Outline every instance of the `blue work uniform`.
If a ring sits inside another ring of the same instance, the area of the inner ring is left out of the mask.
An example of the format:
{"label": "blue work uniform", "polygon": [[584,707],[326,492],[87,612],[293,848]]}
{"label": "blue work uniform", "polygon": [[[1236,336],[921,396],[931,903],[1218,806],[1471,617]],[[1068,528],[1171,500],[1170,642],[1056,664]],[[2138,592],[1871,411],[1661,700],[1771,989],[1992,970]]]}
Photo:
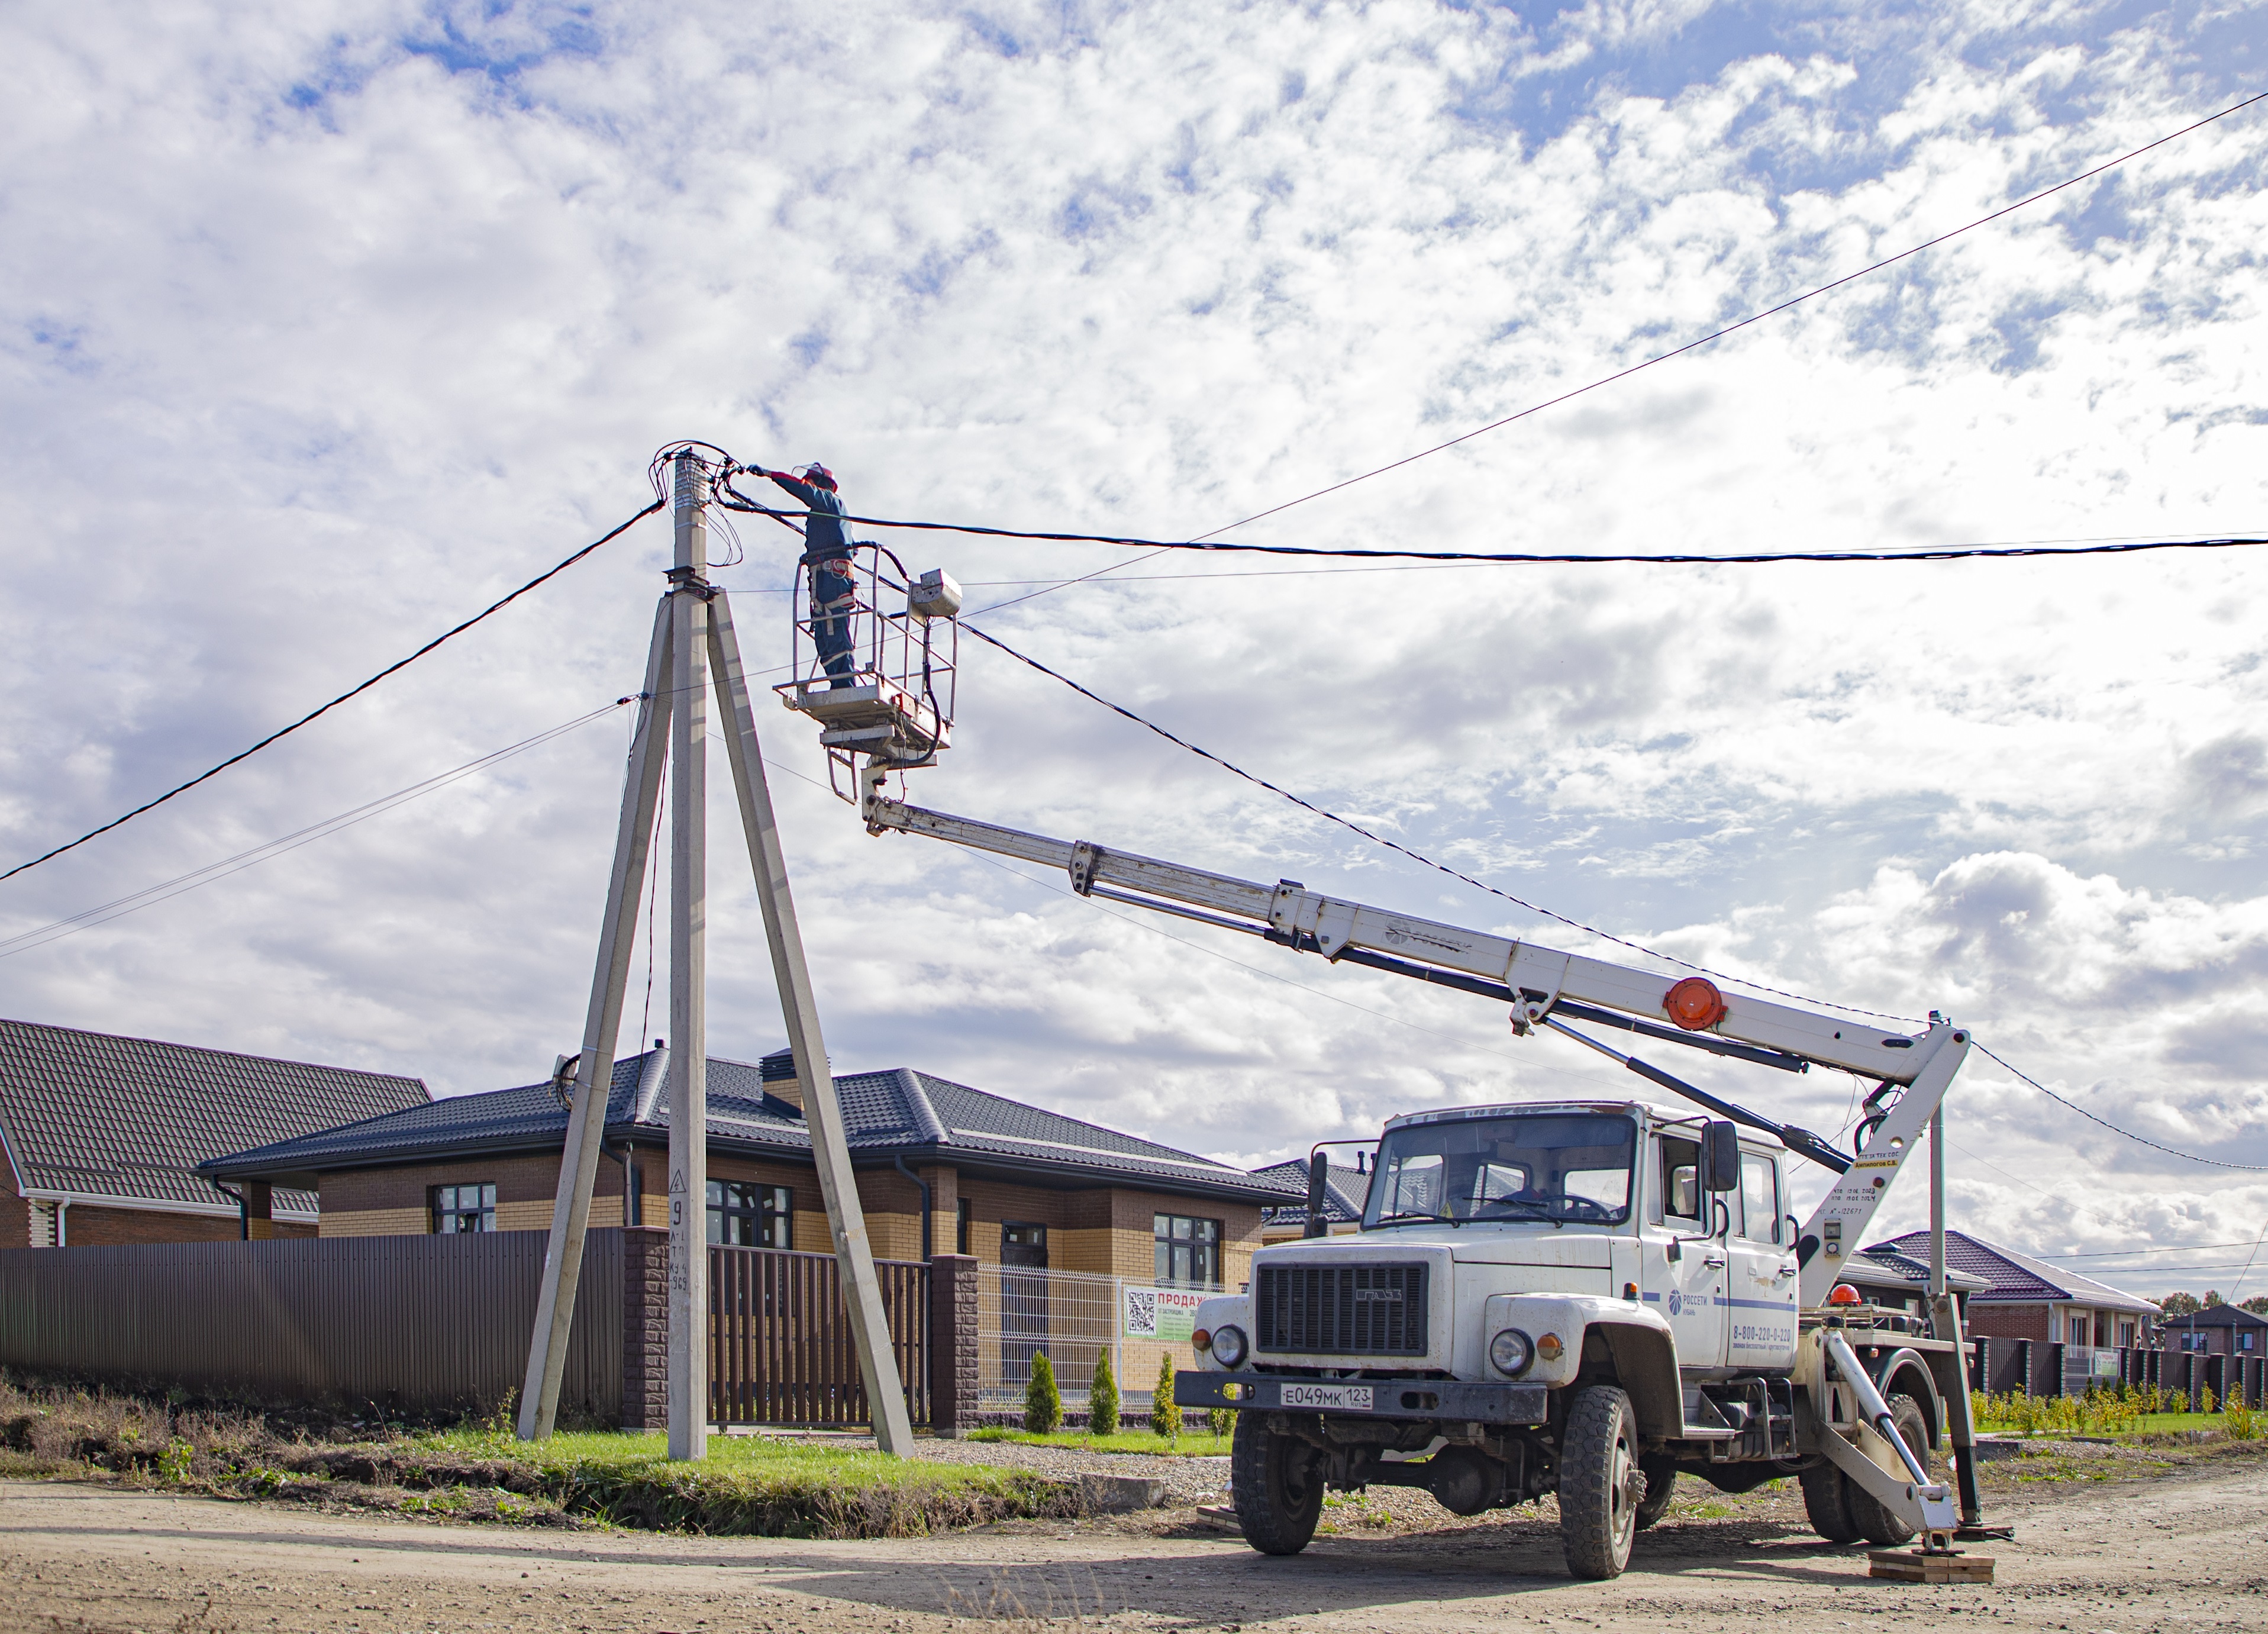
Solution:
{"label": "blue work uniform", "polygon": [[766,476],[798,499],[812,513],[805,522],[806,548],[799,560],[807,573],[810,626],[818,657],[834,688],[855,685],[852,622],[856,586],[843,521],[843,504],[836,492],[779,472],[768,472]]}

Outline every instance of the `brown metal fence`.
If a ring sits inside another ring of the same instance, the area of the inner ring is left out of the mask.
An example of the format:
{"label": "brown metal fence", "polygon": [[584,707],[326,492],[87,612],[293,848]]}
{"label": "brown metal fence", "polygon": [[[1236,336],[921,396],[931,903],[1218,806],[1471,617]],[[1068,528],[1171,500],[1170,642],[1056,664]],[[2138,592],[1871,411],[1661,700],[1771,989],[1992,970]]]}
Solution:
{"label": "brown metal fence", "polygon": [[[844,1307],[837,1261],[830,1255],[711,1245],[710,1257],[711,1417],[714,1422],[792,1424],[861,1424],[872,1422]],[[919,1262],[876,1262],[897,1368],[915,1424],[929,1423],[927,1265]]]}
{"label": "brown metal fence", "polygon": [[[519,1387],[524,1377],[547,1240],[545,1232],[527,1232],[0,1250],[0,1363],[124,1383],[151,1380],[274,1401],[319,1401],[433,1410],[493,1406]],[[561,1398],[564,1415],[615,1422],[623,1404],[622,1232],[590,1232]]]}

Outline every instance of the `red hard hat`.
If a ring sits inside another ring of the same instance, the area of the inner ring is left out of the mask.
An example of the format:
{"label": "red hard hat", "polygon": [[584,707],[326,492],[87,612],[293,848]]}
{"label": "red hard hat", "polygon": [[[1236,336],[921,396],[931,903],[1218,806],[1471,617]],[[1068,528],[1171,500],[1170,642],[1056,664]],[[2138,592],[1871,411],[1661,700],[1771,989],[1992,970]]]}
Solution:
{"label": "red hard hat", "polygon": [[822,464],[814,461],[806,467],[806,479],[813,483],[834,490],[836,487],[836,482],[833,473]]}

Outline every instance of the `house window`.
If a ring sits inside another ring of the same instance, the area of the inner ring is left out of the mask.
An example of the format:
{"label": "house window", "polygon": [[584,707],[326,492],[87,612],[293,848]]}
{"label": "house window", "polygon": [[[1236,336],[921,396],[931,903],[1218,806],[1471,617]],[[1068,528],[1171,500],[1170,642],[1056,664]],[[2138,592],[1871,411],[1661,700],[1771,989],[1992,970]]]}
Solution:
{"label": "house window", "polygon": [[2256,1336],[2253,1332],[2247,1331],[2238,1335],[2239,1350],[2249,1352],[2254,1350]]}
{"label": "house window", "polygon": [[2084,1348],[2088,1345],[2088,1321],[2085,1316],[2073,1315],[2068,1318],[2068,1343],[2074,1348]]}
{"label": "house window", "polygon": [[2132,1321],[2122,1320],[2117,1323],[2117,1348],[2125,1349],[2133,1348],[2135,1342],[2135,1324]]}
{"label": "house window", "polygon": [[707,1182],[707,1241],[723,1245],[786,1249],[791,1247],[792,1194],[789,1188],[712,1180]]}
{"label": "house window", "polygon": [[1160,1213],[1153,1216],[1154,1276],[1159,1284],[1214,1287],[1222,1285],[1219,1251],[1220,1221]]}
{"label": "house window", "polygon": [[2204,1352],[2207,1348],[2207,1335],[2191,1329],[2184,1331],[2179,1336],[2179,1349],[2184,1352]]}
{"label": "house window", "polygon": [[957,1201],[956,1221],[956,1253],[965,1256],[972,1255],[973,1226],[973,1201],[962,1196]]}
{"label": "house window", "polygon": [[432,1231],[439,1235],[497,1231],[497,1186],[490,1182],[434,1187],[431,1193]]}

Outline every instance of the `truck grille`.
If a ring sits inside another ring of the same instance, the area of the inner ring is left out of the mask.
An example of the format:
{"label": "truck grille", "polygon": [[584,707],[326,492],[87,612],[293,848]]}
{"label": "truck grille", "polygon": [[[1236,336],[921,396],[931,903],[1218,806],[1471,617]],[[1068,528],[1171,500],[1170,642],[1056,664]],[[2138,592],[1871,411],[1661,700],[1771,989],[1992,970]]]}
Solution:
{"label": "truck grille", "polygon": [[1428,1349],[1427,1266],[1418,1263],[1394,1265],[1262,1267],[1258,1270],[1256,1304],[1257,1351],[1310,1354],[1420,1355]]}

